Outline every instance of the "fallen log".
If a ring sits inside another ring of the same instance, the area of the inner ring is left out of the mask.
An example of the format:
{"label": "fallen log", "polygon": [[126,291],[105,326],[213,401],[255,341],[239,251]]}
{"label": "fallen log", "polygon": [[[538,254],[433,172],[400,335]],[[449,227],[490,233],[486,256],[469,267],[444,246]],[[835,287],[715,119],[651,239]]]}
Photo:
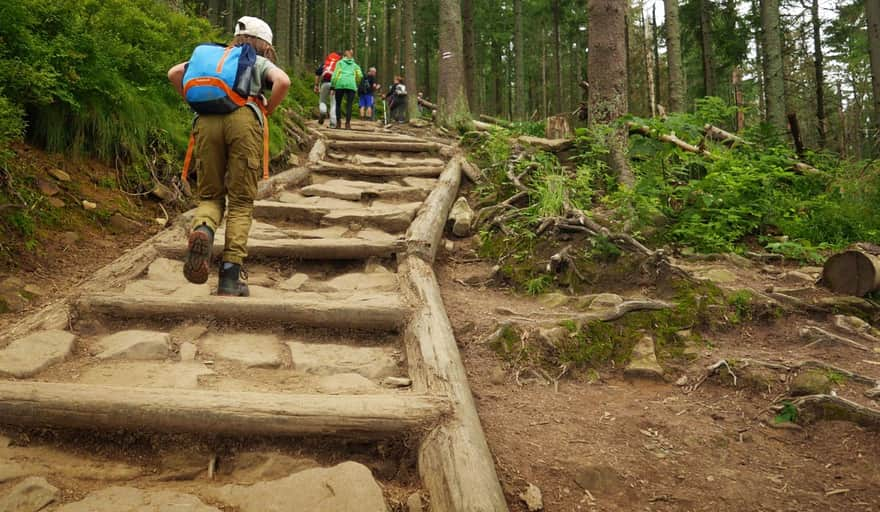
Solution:
{"label": "fallen log", "polygon": [[329,143],[329,149],[346,150],[354,152],[363,151],[409,152],[424,153],[437,153],[441,147],[439,144],[431,142],[411,142],[367,141],[351,141],[331,140]]}
{"label": "fallen log", "polygon": [[876,431],[880,430],[880,411],[863,406],[855,402],[834,395],[809,395],[795,399],[791,402],[798,409],[797,423],[802,424],[808,424],[818,421],[848,421],[867,429]]}
{"label": "fallen log", "polygon": [[323,160],[327,152],[327,146],[323,138],[318,138],[310,151],[308,158],[308,163],[312,164],[317,163]]}
{"label": "fallen log", "polygon": [[547,139],[567,139],[573,136],[573,131],[567,115],[555,115],[547,118],[546,122],[545,135]]}
{"label": "fallen log", "polygon": [[521,144],[534,147],[546,151],[556,153],[562,152],[574,148],[574,140],[562,138],[556,139],[548,139],[530,136],[519,136],[516,140]]}
{"label": "fallen log", "polygon": [[[672,144],[685,151],[701,155],[711,159],[716,159],[715,155],[701,146],[695,146],[680,139],[673,134],[653,134],[651,128],[647,126],[628,122],[627,127],[630,133],[656,138],[658,140]],[[805,163],[793,161],[789,162],[790,170],[798,174],[826,177],[825,173]]]}
{"label": "fallen log", "polygon": [[482,173],[478,167],[474,164],[467,160],[462,161],[462,171],[467,178],[474,184],[478,184],[482,183],[484,177]]}
{"label": "fallen log", "polygon": [[449,409],[448,401],[442,398],[423,395],[342,395],[236,392],[150,388],[135,388],[59,383],[0,381],[0,423],[19,426],[164,432],[175,433],[185,432],[236,435],[322,435],[352,437],[384,437],[419,430],[439,422]]}
{"label": "fallen log", "polygon": [[419,473],[423,484],[431,498],[431,510],[435,512],[508,512],[507,504],[496,473],[494,460],[487,444],[451,325],[444,307],[439,286],[430,263],[410,254],[402,261],[401,272],[412,301],[418,305],[404,334],[408,365],[414,392],[436,394],[448,397],[452,407],[448,420],[427,434],[419,449]]}
{"label": "fallen log", "polygon": [[325,134],[325,137],[331,141],[350,141],[348,142],[363,141],[392,142],[423,142],[421,139],[406,135],[400,135],[392,133],[372,133],[358,132],[347,130],[331,130]]}
{"label": "fallen log", "polygon": [[418,98],[418,104],[419,104],[425,107],[433,110],[437,110],[438,108],[439,107],[435,104],[430,102],[429,101],[422,98]]}
{"label": "fallen log", "polygon": [[502,119],[501,119],[483,114],[479,114],[479,120],[489,123],[498,125],[504,127],[510,127],[512,122]]}
{"label": "fallen log", "polygon": [[501,130],[502,127],[492,123],[488,123],[474,120],[473,123],[474,127],[481,131],[494,131]]}
{"label": "fallen log", "polygon": [[358,295],[331,293],[325,294],[301,292],[297,294],[271,298],[248,297],[242,299],[216,296],[184,297],[158,296],[131,296],[111,293],[93,294],[78,299],[74,306],[81,318],[87,315],[104,315],[119,318],[137,318],[141,319],[206,317],[226,321],[238,321],[246,323],[276,322],[282,325],[289,324],[317,327],[386,330],[395,331],[402,325],[408,314],[408,309],[397,294],[384,294]]}
{"label": "fallen log", "polygon": [[457,196],[461,180],[462,157],[458,156],[454,158],[448,163],[435,187],[423,204],[415,219],[409,227],[406,233],[407,254],[419,256],[432,264],[441,244],[443,232],[451,207]]}
{"label": "fallen log", "polygon": [[[335,238],[301,239],[290,238],[274,240],[248,240],[249,258],[287,258],[307,260],[355,260],[375,257],[382,258],[390,257],[405,250],[405,244],[402,239],[389,242],[356,238]],[[179,243],[157,245],[156,248],[160,255],[167,258],[181,259],[186,256],[187,248],[185,243]],[[225,241],[217,237],[213,247],[213,257],[220,257],[225,247]]]}
{"label": "fallen log", "polygon": [[704,124],[704,132],[706,136],[729,147],[734,147],[738,145],[747,145],[751,144],[744,139],[734,134],[717,127],[710,124]]}
{"label": "fallen log", "polygon": [[837,293],[862,297],[880,288],[880,258],[862,251],[854,250],[848,250],[830,257],[824,265],[820,284]]}
{"label": "fallen log", "polygon": [[308,169],[302,168],[293,168],[272,176],[267,180],[261,180],[258,184],[258,189],[256,199],[263,199],[271,196],[283,189],[291,186],[295,186],[305,182],[308,177],[309,173]]}

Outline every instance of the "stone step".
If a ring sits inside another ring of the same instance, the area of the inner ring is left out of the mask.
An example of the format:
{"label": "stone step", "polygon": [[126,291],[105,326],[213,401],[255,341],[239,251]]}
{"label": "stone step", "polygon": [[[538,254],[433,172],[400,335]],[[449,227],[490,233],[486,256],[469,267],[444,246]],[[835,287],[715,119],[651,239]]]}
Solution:
{"label": "stone step", "polygon": [[439,144],[431,142],[369,141],[348,141],[330,140],[327,147],[332,150],[344,151],[353,153],[357,152],[372,151],[410,153],[435,153],[439,151],[441,147]]}
{"label": "stone step", "polygon": [[[248,253],[250,258],[289,258],[315,260],[355,260],[376,257],[382,258],[390,257],[405,250],[404,240],[383,233],[382,239],[368,239],[356,237],[344,238],[287,238],[271,240],[250,239],[248,243]],[[185,255],[187,248],[183,243],[156,246],[159,254],[165,257],[182,259]],[[218,258],[224,250],[223,238],[215,238],[213,255]]]}
{"label": "stone step", "polygon": [[434,166],[441,167],[445,166],[445,161],[440,158],[410,158],[379,156],[373,156],[335,152],[331,152],[326,155],[331,159],[356,165],[387,167],[398,167],[402,168],[411,167],[429,167]]}
{"label": "stone step", "polygon": [[443,166],[394,166],[360,165],[349,163],[342,163],[323,161],[309,166],[310,171],[315,172],[334,174],[338,175],[374,177],[405,177],[409,176],[424,177],[438,177],[443,171]]}
{"label": "stone step", "polygon": [[357,141],[363,141],[368,142],[372,141],[379,142],[425,142],[423,139],[403,134],[377,132],[369,133],[363,133],[359,131],[333,130],[325,130],[323,133],[325,137],[331,141],[346,141],[350,142]]}
{"label": "stone step", "polygon": [[257,201],[254,205],[254,215],[264,219],[280,219],[294,222],[299,221],[319,223],[325,225],[351,225],[376,227],[389,232],[401,232],[407,229],[421,206],[421,202],[417,202],[398,204],[375,201],[370,205],[358,202],[322,197],[308,197],[298,194],[285,192],[275,201]]}
{"label": "stone step", "polygon": [[114,293],[95,294],[81,297],[74,304],[81,318],[90,315],[107,315],[116,319],[131,318],[149,319],[170,318],[194,319],[199,318],[212,318],[222,321],[236,321],[252,324],[256,323],[275,322],[279,325],[294,325],[302,327],[369,329],[397,331],[408,315],[409,308],[397,293],[312,293],[308,292],[282,293],[270,290],[266,297],[231,298],[208,295],[190,296],[147,295],[136,296]]}
{"label": "stone step", "polygon": [[342,179],[332,179],[321,183],[317,183],[303,187],[298,191],[305,196],[314,196],[353,201],[362,201],[375,199],[414,201],[422,202],[429,193],[421,188],[403,186],[392,183],[377,183],[373,182]]}
{"label": "stone step", "polygon": [[154,388],[118,387],[65,383],[0,381],[0,418],[8,425],[106,430],[152,431],[157,432],[240,435],[282,435],[289,436],[314,435],[362,438],[378,438],[412,432],[436,424],[449,409],[448,401],[439,397],[402,393],[363,395],[343,395],[231,392]]}

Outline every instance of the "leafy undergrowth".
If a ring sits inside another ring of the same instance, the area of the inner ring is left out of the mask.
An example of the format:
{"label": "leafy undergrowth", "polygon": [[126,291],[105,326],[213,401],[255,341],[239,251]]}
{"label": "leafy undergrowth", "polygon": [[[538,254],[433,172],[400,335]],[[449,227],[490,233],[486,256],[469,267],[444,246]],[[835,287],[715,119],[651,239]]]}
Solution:
{"label": "leafy undergrowth", "polygon": [[[849,162],[829,153],[809,153],[803,159],[819,170],[819,174],[793,172],[792,164],[799,159],[781,142],[759,127],[742,134],[747,143],[730,148],[703,138],[704,124],[723,125],[733,112],[715,97],[699,101],[696,113],[671,116],[665,120],[629,120],[647,126],[653,134],[675,134],[681,139],[708,149],[712,157],[688,152],[653,137],[630,136],[629,162],[637,178],[633,188],[621,187],[606,165],[603,128],[578,131],[575,150],[561,162],[555,154],[521,148],[512,142],[512,130],[467,135],[463,141],[471,147],[470,158],[484,170],[487,180],[474,192],[483,214],[478,218],[482,256],[498,261],[503,274],[522,291],[539,294],[558,284],[578,292],[580,285],[596,285],[603,277],[628,275],[634,264],[618,246],[606,238],[575,231],[541,231],[547,222],[573,211],[583,212],[613,232],[628,232],[650,248],[666,247],[682,253],[771,252],[804,262],[819,263],[830,251],[857,242],[880,243],[880,216],[869,214],[880,201],[880,164],[873,162]],[[572,265],[550,273],[547,260],[567,245]],[[528,193],[524,195],[511,177],[525,183]],[[509,199],[509,205],[492,208]]]}

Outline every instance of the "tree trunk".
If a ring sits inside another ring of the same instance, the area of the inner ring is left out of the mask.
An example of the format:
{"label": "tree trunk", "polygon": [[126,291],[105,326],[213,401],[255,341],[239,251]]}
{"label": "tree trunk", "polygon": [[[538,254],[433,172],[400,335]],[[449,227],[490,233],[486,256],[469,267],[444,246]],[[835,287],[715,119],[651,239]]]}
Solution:
{"label": "tree trunk", "polygon": [[384,4],[383,23],[383,50],[382,69],[380,72],[385,77],[384,84],[391,84],[393,79],[394,73],[392,67],[392,55],[393,53],[391,48],[393,39],[392,34],[391,22],[392,18],[392,11],[391,0],[385,0]]}
{"label": "tree trunk", "polygon": [[349,46],[357,54],[357,44],[359,32],[358,13],[358,0],[350,0],[350,31]]}
{"label": "tree trunk", "polygon": [[811,12],[813,31],[814,60],[816,83],[816,99],[817,129],[820,147],[824,148],[826,144],[827,134],[827,118],[825,108],[825,99],[824,95],[825,91],[824,70],[824,57],[822,47],[821,20],[819,14],[819,0],[812,0]]}
{"label": "tree trunk", "polygon": [[305,70],[306,56],[307,34],[310,33],[314,34],[314,31],[308,23],[308,13],[309,13],[307,0],[300,0],[300,11],[298,31],[299,39],[299,47],[296,52],[297,58],[297,64],[300,70]]}
{"label": "tree trunk", "polygon": [[516,96],[515,107],[515,112],[512,118],[522,120],[526,117],[525,106],[526,97],[524,88],[525,82],[525,50],[523,42],[523,0],[514,0],[513,4],[514,10],[514,41],[515,67],[515,92]]}
{"label": "tree trunk", "polygon": [[560,31],[561,15],[561,0],[554,0],[552,5],[554,25],[554,46],[555,68],[555,92],[553,97],[554,101],[554,113],[559,113],[563,111],[562,102],[562,97],[563,83],[562,74],[561,51]]}
{"label": "tree trunk", "polygon": [[431,75],[431,57],[429,47],[426,43],[423,47],[424,52],[423,56],[424,68],[424,72],[422,80],[424,84],[424,98],[431,98],[432,94]]}
{"label": "tree trunk", "polygon": [[440,0],[439,27],[440,64],[439,68],[438,97],[438,120],[441,125],[451,128],[469,126],[471,122],[467,98],[464,87],[463,75],[464,71],[462,49],[463,43],[460,0]]}
{"label": "tree trunk", "polygon": [[700,29],[704,83],[705,96],[712,96],[716,95],[716,84],[714,55],[712,29],[712,9],[713,5],[710,0],[700,0]]}
{"label": "tree trunk", "polygon": [[785,100],[780,22],[779,0],[761,0],[761,12],[763,43],[767,120],[773,127],[780,131],[785,131],[787,127],[785,108]]}
{"label": "tree trunk", "polygon": [[744,129],[745,120],[744,115],[744,101],[741,80],[741,71],[739,67],[734,67],[732,74],[732,84],[734,91],[735,104],[737,108],[735,119],[735,128],[738,133]]}
{"label": "tree trunk", "polygon": [[474,113],[479,112],[478,103],[479,105],[479,77],[477,72],[475,39],[474,12],[474,0],[461,0],[462,19],[465,85],[469,104]]}
{"label": "tree trunk", "polygon": [[669,112],[680,112],[684,111],[685,89],[681,48],[681,38],[678,0],[664,0],[667,32],[667,56],[669,72]]}
{"label": "tree trunk", "polygon": [[278,0],[276,6],[276,18],[274,40],[274,47],[277,49],[279,65],[286,67],[291,63],[289,52],[290,47],[291,7],[292,0]]}
{"label": "tree trunk", "polygon": [[651,29],[653,44],[654,74],[655,78],[654,95],[657,103],[662,103],[660,61],[659,42],[656,12],[656,2],[652,8],[652,18]]}
{"label": "tree trunk", "polygon": [[402,0],[396,0],[392,28],[392,36],[391,41],[394,41],[392,59],[393,71],[394,75],[401,75],[403,66],[402,63],[402,8],[403,10]]}
{"label": "tree trunk", "polygon": [[211,23],[216,26],[219,26],[220,20],[221,0],[209,0],[208,5],[208,18]]}
{"label": "tree trunk", "polygon": [[[626,13],[627,6],[618,0],[589,0],[588,5],[590,24],[589,44],[591,89],[589,102],[590,118],[592,123],[611,123],[628,112],[627,53],[625,42],[627,30]],[[614,130],[608,137],[609,167],[618,174],[621,184],[632,186],[636,181],[626,159],[626,150],[627,130],[622,127]]]}
{"label": "tree trunk", "polygon": [[298,64],[299,28],[300,4],[306,0],[291,0],[291,8],[289,37],[288,58],[289,64],[292,68]]}
{"label": "tree trunk", "polygon": [[257,16],[260,14],[256,11],[258,9],[256,0],[243,0],[242,5],[243,10],[242,15],[247,16]]}
{"label": "tree trunk", "polygon": [[872,80],[873,92],[873,115],[874,141],[880,139],[880,101],[880,3],[876,0],[865,0],[865,4],[867,21]]}
{"label": "tree trunk", "polygon": [[331,16],[330,11],[330,5],[329,0],[324,0],[323,5],[323,42],[322,57],[330,53],[330,20]]}
{"label": "tree trunk", "polygon": [[362,54],[361,63],[364,68],[364,72],[366,72],[371,64],[370,55],[371,42],[370,40],[371,30],[372,0],[367,0],[367,5],[365,25],[365,30],[364,45]]}
{"label": "tree trunk", "polygon": [[413,34],[415,19],[415,10],[416,0],[405,0],[404,27],[404,51],[405,71],[407,88],[409,92],[409,97],[407,104],[409,119],[414,119],[419,117],[419,108],[416,100],[418,88],[417,75],[416,56],[413,38]]}
{"label": "tree trunk", "polygon": [[541,33],[542,49],[542,58],[541,62],[542,70],[542,103],[540,111],[543,118],[549,117],[548,94],[547,61],[547,49],[546,36],[546,31],[542,25]]}
{"label": "tree trunk", "polygon": [[657,113],[657,100],[655,92],[655,87],[654,64],[653,59],[654,55],[652,50],[653,44],[653,33],[645,15],[644,9],[641,11],[644,33],[644,51],[645,57],[644,61],[646,78],[646,91],[649,109],[651,116],[655,117]]}

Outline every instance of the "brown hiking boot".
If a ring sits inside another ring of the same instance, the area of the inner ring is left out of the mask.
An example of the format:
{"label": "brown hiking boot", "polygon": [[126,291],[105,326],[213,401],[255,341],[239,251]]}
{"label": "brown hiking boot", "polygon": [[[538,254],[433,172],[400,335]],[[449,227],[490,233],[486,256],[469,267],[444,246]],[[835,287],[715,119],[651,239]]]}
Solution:
{"label": "brown hiking boot", "polygon": [[347,121],[345,125],[345,129],[347,130],[351,130],[351,125],[350,121]]}
{"label": "brown hiking boot", "polygon": [[211,259],[213,247],[214,233],[211,228],[203,224],[194,229],[190,234],[188,241],[188,251],[185,259],[184,270],[184,276],[190,282],[196,284],[202,284],[207,281],[209,273],[209,264]]}

